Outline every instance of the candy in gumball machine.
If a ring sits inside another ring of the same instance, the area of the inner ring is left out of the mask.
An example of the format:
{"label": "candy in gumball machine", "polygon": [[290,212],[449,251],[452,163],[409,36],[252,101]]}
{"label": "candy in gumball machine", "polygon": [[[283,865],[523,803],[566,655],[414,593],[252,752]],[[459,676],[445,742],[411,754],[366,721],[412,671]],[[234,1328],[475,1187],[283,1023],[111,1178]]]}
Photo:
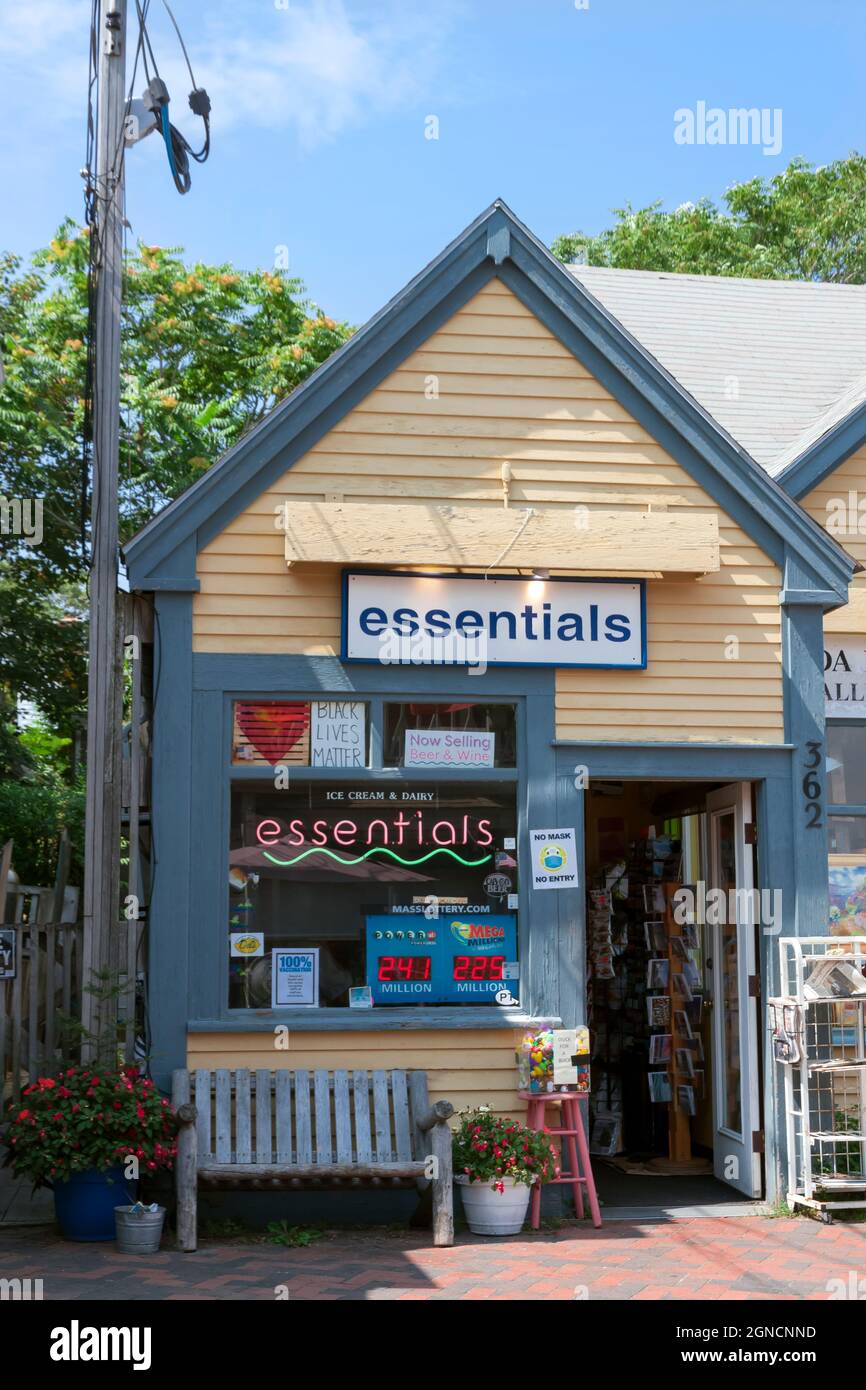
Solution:
{"label": "candy in gumball machine", "polygon": [[554,1028],[552,1020],[539,1020],[534,1026],[524,1032],[516,1057],[518,1066],[519,1088],[522,1092],[545,1093],[554,1091]]}

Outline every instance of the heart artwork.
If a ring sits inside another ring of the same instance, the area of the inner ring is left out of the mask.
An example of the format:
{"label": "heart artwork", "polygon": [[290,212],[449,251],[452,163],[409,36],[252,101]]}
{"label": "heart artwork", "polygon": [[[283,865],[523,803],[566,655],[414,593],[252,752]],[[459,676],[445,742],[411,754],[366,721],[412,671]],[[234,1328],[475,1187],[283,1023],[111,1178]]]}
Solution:
{"label": "heart artwork", "polygon": [[241,731],[260,757],[269,764],[277,764],[302,739],[309,727],[310,719],[310,708],[309,704],[271,701],[267,702],[237,702],[235,711],[237,723]]}

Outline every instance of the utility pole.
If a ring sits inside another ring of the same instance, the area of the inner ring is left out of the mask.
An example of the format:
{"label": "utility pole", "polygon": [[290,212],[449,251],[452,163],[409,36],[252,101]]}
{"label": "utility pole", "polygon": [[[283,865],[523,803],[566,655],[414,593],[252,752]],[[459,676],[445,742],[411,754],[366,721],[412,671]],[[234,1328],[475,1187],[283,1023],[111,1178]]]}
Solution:
{"label": "utility pole", "polygon": [[[118,545],[118,473],[120,401],[120,344],[124,202],[123,197],[125,89],[126,0],[100,0],[98,34],[98,99],[95,196],[96,219],[90,235],[98,237],[97,252],[91,263],[95,274],[95,371],[93,387],[92,560],[90,577],[86,819],[85,841],[82,1023],[87,1032],[103,1038],[114,1022],[91,989],[117,956],[114,939],[120,920],[119,894],[122,682],[122,636],[117,599]],[[96,1047],[91,1042],[84,1050],[92,1059]]]}

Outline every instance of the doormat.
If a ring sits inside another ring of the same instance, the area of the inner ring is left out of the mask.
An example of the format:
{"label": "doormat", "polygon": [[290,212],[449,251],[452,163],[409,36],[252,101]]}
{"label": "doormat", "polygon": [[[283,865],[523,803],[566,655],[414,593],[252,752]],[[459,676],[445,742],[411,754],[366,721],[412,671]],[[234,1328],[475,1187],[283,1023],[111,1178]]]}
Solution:
{"label": "doormat", "polygon": [[709,1159],[697,1157],[684,1162],[677,1162],[662,1157],[658,1157],[645,1161],[633,1160],[626,1156],[622,1156],[604,1160],[608,1164],[627,1174],[643,1176],[658,1176],[662,1177],[711,1175],[714,1167]]}

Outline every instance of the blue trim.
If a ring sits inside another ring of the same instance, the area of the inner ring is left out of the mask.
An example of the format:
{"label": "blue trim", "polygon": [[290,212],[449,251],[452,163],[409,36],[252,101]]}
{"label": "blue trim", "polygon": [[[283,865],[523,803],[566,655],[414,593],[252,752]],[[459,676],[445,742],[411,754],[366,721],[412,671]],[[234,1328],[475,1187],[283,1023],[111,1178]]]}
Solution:
{"label": "blue trim", "polygon": [[169,556],[194,534],[200,547],[266,489],[461,304],[497,273],[601,379],[652,434],[769,555],[778,552],[783,542],[795,543],[812,572],[808,587],[831,591],[844,603],[855,563],[711,418],[612,316],[564,269],[501,201],[497,201],[357,334],[173,504],[167,507],[126,546],[132,587],[145,589],[163,570]]}
{"label": "blue trim", "polygon": [[726,782],[788,777],[793,748],[786,745],[642,743],[603,743],[569,742],[558,740],[555,744],[558,775],[573,775],[574,764],[586,766],[592,779],[675,781],[712,779]]}
{"label": "blue trim", "polygon": [[155,654],[152,783],[152,884],[148,918],[149,1019],[151,1030],[151,1056],[155,1078],[162,1089],[169,1087],[172,1068],[185,1064],[186,1048],[185,1021],[189,1007],[189,929],[197,888],[192,853],[191,819],[196,779],[190,774],[193,767],[192,634],[192,599],[189,593],[158,593],[155,600]]}
{"label": "blue trim", "polygon": [[839,423],[816,441],[778,475],[778,481],[794,498],[801,500],[833,472],[866,442],[866,401],[856,407]]}
{"label": "blue trim", "polygon": [[194,688],[224,692],[245,699],[279,698],[288,694],[332,695],[351,692],[358,698],[386,697],[392,700],[433,693],[438,701],[468,696],[478,700],[509,700],[525,694],[549,692],[553,702],[553,667],[523,668],[518,676],[515,668],[502,666],[489,669],[482,677],[469,675],[461,667],[346,666],[335,657],[323,656],[198,653],[191,658]]}
{"label": "blue trim", "polygon": [[[228,888],[225,870],[232,786],[266,778],[269,770],[233,767],[229,763],[233,699],[339,695],[347,689],[373,704],[422,692],[437,700],[465,696],[517,705],[518,768],[492,770],[492,781],[515,784],[521,852],[528,857],[528,827],[559,818],[551,798],[556,756],[553,745],[555,673],[550,667],[516,673],[504,666],[480,679],[454,668],[366,668],[348,672],[333,658],[191,655],[191,597],[159,594],[156,608],[176,615],[173,629],[161,622],[160,728],[155,749],[154,802],[159,819],[160,864],[151,912],[155,1059],[161,1080],[185,1060],[187,1020],[219,1020],[228,1031],[241,1031],[288,1022],[294,1028],[393,1029],[408,1026],[390,1011],[378,1010],[359,1024],[349,1009],[301,1017],[295,1011],[229,1010],[227,1006],[227,956],[213,944],[227,917]],[[573,1022],[582,1012],[583,935],[574,928],[582,919],[582,892],[533,894],[528,873],[520,883],[521,959],[526,963],[520,1012],[489,1010],[481,1027],[519,1027],[529,1016],[559,1018],[560,996]],[[353,780],[405,779],[459,782],[478,779],[478,772],[370,767],[351,771]],[[460,1028],[479,1026],[476,1010],[412,1009],[410,1028]]]}
{"label": "blue trim", "polygon": [[[592,662],[566,662],[559,660],[538,662],[486,661],[485,668],[498,667],[521,669],[547,668],[564,669],[611,669],[629,671],[647,669],[647,616],[646,579],[619,577],[610,578],[582,576],[577,577],[563,576],[547,582],[583,584],[627,584],[638,587],[640,595],[641,662],[627,664]],[[373,659],[348,657],[348,581],[355,575],[374,575],[407,579],[424,578],[474,580],[484,582],[488,576],[481,574],[469,574],[459,571],[432,572],[413,570],[408,574],[404,571],[389,569],[364,569],[344,568],[341,573],[340,661],[345,665],[362,665],[367,666],[383,664]],[[514,580],[530,583],[532,578],[518,573],[496,571],[495,580]],[[429,670],[441,665],[447,670],[474,663],[431,663],[422,665]],[[416,664],[409,660],[392,664],[398,668]]]}

